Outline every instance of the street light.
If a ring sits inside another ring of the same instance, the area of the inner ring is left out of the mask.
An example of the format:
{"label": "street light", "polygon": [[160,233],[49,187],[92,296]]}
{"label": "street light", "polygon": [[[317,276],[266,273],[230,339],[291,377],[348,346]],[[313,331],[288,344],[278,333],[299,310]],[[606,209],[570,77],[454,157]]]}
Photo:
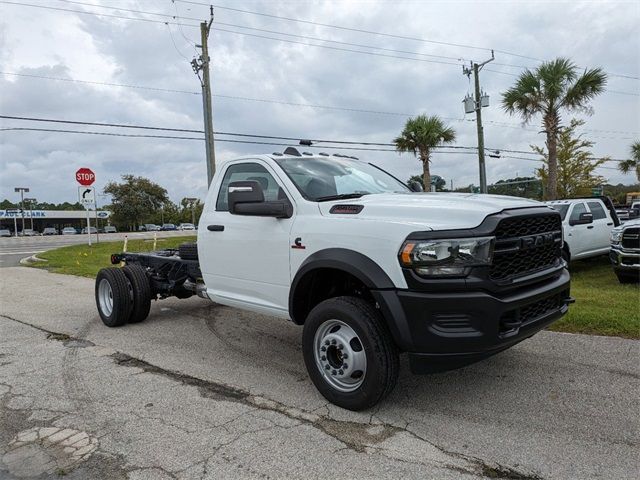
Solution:
{"label": "street light", "polygon": [[21,200],[22,220],[22,230],[24,236],[25,225],[24,212],[24,194],[25,192],[29,193],[29,188],[27,187],[15,187],[13,192],[20,192],[21,194]]}
{"label": "street light", "polygon": [[33,218],[33,205],[38,201],[34,198],[26,198],[23,200],[29,204],[30,216],[31,231],[32,230],[34,229]]}

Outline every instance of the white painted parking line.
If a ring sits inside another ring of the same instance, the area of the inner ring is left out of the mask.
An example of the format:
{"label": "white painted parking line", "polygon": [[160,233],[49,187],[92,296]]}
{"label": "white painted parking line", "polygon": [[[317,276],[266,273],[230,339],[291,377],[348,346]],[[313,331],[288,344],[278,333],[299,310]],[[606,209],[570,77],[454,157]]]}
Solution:
{"label": "white painted parking line", "polygon": [[46,251],[44,250],[36,250],[34,251],[14,251],[0,252],[0,255],[10,255],[29,254],[40,253]]}

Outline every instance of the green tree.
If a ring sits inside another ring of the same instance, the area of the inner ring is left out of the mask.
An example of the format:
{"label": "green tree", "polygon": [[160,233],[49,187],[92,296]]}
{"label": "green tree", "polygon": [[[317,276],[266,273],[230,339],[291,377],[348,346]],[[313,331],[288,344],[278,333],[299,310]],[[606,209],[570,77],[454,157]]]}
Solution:
{"label": "green tree", "polygon": [[[557,146],[557,173],[558,177],[557,192],[560,198],[571,198],[590,194],[592,188],[605,183],[606,179],[601,176],[594,174],[595,169],[607,161],[607,157],[595,159],[590,150],[595,143],[584,139],[580,135],[576,135],[576,129],[584,125],[584,121],[572,119],[568,127],[562,129],[559,134]],[[536,172],[544,184],[548,183],[550,159],[549,153],[540,147],[531,145],[531,148],[542,156],[545,165]]]}
{"label": "green tree", "polygon": [[180,222],[185,223],[192,223],[197,224],[202,213],[204,205],[200,199],[196,198],[183,198],[180,203],[181,210],[180,215]]}
{"label": "green tree", "polygon": [[433,148],[446,144],[453,143],[456,137],[455,131],[444,123],[438,116],[432,116],[420,115],[416,117],[408,119],[400,136],[394,139],[397,151],[402,152],[411,152],[421,160],[423,167],[423,185],[427,186],[431,184],[430,164],[432,151]]}
{"label": "green tree", "polygon": [[526,198],[538,199],[542,199],[542,185],[540,179],[533,177],[516,177],[511,179],[500,180],[494,184],[489,186],[488,192],[492,194],[514,196]]}
{"label": "green tree", "polygon": [[122,176],[122,183],[110,182],[104,187],[104,192],[112,196],[112,202],[110,206],[113,217],[113,222],[121,226],[125,225],[134,230],[146,219],[158,213],[161,206],[165,205],[169,200],[167,194],[167,190],[146,178],[128,174]]}
{"label": "green tree", "polygon": [[541,114],[543,130],[546,135],[546,146],[548,150],[548,174],[546,178],[546,196],[549,200],[558,198],[558,162],[557,147],[561,126],[561,114],[563,110],[590,113],[589,101],[603,91],[607,80],[606,74],[600,68],[586,69],[580,76],[578,67],[568,59],[558,57],[558,59],[543,63],[533,71],[526,69],[518,78],[515,85],[502,94],[502,107],[508,114],[521,116],[526,124],[537,115]]}
{"label": "green tree", "polygon": [[630,159],[619,162],[619,170],[625,174],[634,171],[637,179],[640,183],[640,141],[635,141],[630,148]]}

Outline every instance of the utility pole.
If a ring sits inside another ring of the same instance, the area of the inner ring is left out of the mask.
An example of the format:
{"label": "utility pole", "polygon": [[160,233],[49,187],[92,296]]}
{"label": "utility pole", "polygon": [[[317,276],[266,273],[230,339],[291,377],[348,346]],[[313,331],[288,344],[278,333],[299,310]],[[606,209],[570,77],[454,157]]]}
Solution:
{"label": "utility pole", "polygon": [[29,188],[27,187],[15,187],[13,192],[20,192],[21,194],[21,206],[22,226],[22,230],[24,236],[25,225],[24,208],[24,194],[25,192],[29,193]]}
{"label": "utility pole", "polygon": [[[486,175],[485,155],[484,146],[484,134],[483,130],[481,110],[483,106],[488,106],[488,95],[481,94],[479,76],[479,72],[484,65],[494,60],[494,53],[492,49],[492,58],[479,64],[475,62],[471,62],[471,68],[463,67],[463,74],[469,77],[473,72],[475,85],[474,96],[474,108],[476,116],[478,143],[479,174],[480,180],[480,193],[488,193]],[[486,97],[486,105],[483,104]]]}
{"label": "utility pole", "polygon": [[[210,76],[210,59],[208,51],[208,39],[210,28],[214,18],[212,5],[210,8],[210,18],[208,22],[201,22],[200,26],[201,34],[201,44],[196,46],[203,51],[198,59],[194,58],[191,63],[194,72],[198,77],[200,81],[202,89],[206,154],[208,186],[211,182],[215,171],[215,156],[213,126],[213,117],[211,97]],[[202,77],[199,73],[202,72]]]}

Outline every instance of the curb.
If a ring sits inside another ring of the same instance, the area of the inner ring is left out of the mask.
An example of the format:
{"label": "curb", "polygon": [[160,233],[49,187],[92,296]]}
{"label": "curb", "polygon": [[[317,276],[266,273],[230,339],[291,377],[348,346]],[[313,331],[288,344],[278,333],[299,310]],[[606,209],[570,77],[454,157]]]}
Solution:
{"label": "curb", "polygon": [[39,258],[35,253],[34,255],[21,259],[19,263],[24,266],[29,266],[32,264],[39,262],[46,262],[49,260]]}

